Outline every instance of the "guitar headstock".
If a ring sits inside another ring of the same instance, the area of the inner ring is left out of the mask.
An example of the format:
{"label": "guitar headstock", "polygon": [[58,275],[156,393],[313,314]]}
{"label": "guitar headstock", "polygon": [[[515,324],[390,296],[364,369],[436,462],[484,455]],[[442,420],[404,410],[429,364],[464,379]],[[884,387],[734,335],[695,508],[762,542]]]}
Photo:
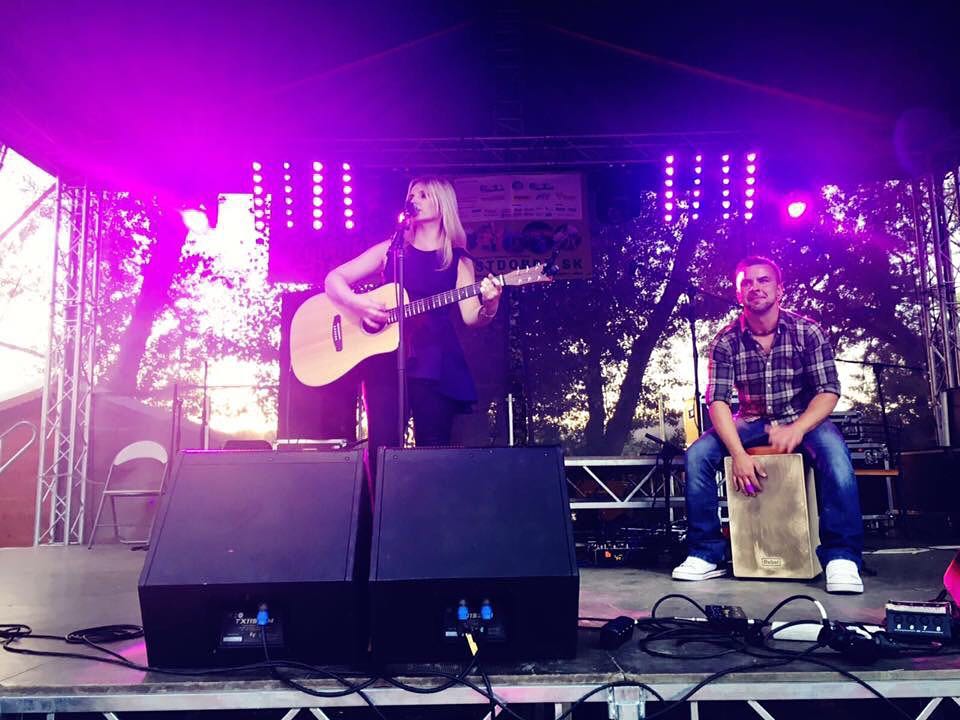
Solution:
{"label": "guitar headstock", "polygon": [[554,278],[545,272],[545,267],[543,262],[536,265],[515,270],[503,276],[504,285],[509,286],[520,286],[544,282],[551,282]]}
{"label": "guitar headstock", "polygon": [[555,264],[556,258],[556,252],[547,260],[532,266],[515,270],[503,276],[504,285],[513,286],[522,286],[537,283],[552,282],[559,269]]}

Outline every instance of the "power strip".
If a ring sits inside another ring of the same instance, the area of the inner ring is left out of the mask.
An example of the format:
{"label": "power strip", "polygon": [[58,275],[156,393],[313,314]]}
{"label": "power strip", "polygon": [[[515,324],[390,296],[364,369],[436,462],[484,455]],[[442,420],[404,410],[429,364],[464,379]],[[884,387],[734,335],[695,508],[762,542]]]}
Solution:
{"label": "power strip", "polygon": [[[815,622],[810,622],[793,625],[781,631],[779,629],[790,623],[786,621],[774,621],[771,625],[771,639],[776,640],[810,642],[816,642],[823,627],[823,623]],[[875,633],[884,630],[879,625],[848,625],[847,628],[869,639]]]}

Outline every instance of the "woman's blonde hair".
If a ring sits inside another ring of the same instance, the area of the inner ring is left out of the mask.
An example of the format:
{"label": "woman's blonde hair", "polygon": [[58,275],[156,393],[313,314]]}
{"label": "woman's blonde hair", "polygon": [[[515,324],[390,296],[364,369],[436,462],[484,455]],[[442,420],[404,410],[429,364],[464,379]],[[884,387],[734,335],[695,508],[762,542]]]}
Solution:
{"label": "woman's blonde hair", "polygon": [[453,258],[453,248],[466,248],[466,235],[459,216],[457,197],[452,183],[445,178],[434,176],[425,176],[411,179],[406,193],[409,198],[415,184],[420,184],[425,187],[426,192],[436,200],[440,216],[440,225],[439,232],[441,245],[437,252],[439,262],[439,269],[446,269],[451,265]]}

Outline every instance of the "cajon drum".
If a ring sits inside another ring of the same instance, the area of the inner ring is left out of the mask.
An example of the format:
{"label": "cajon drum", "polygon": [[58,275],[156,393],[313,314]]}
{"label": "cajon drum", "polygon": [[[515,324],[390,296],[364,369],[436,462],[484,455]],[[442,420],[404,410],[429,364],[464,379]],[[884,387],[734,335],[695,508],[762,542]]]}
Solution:
{"label": "cajon drum", "polygon": [[822,571],[815,552],[819,542],[817,499],[812,467],[805,470],[802,454],[769,454],[773,449],[755,448],[747,451],[753,455],[762,455],[759,461],[767,475],[761,493],[751,498],[735,491],[733,483],[731,457],[726,457],[724,464],[732,555],[733,574],[738,577],[793,579],[811,579]]}

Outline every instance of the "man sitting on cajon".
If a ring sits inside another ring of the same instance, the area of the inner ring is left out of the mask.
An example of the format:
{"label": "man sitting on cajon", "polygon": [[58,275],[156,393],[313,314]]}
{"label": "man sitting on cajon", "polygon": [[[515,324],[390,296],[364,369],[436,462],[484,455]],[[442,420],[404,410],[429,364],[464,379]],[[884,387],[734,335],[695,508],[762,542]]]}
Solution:
{"label": "man sitting on cajon", "polygon": [[[686,503],[688,522],[688,558],[673,570],[673,579],[697,581],[726,575],[726,545],[721,535],[716,477],[725,453],[732,457],[733,484],[738,492],[760,499],[764,483],[763,458],[748,455],[745,448],[769,444],[779,452],[790,453],[801,447],[815,467],[821,501],[819,559],[825,570],[827,592],[858,593],[864,591],[860,573],[863,533],[857,485],[849,452],[839,431],[828,418],[839,398],[840,388],[832,349],[822,329],[815,322],[779,307],[784,292],[780,268],[769,258],[750,256],[737,263],[734,275],[737,298],[744,310],[737,319],[720,331],[709,347],[709,379],[705,397],[713,427],[689,447],[686,453]],[[735,418],[729,406],[734,386],[739,396],[739,413]]]}

